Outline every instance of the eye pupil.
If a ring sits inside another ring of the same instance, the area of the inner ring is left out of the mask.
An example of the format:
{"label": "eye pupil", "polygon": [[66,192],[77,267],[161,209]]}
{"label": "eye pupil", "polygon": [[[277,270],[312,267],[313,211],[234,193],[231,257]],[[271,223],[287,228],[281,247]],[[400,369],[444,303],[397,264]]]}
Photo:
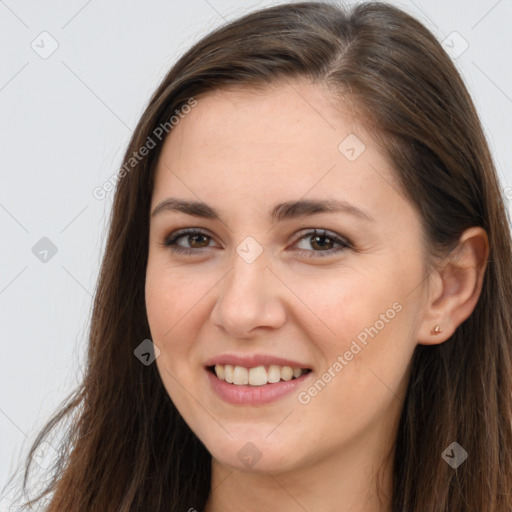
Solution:
{"label": "eye pupil", "polygon": [[[320,248],[324,249],[327,248],[327,249],[331,248],[332,244],[332,239],[330,239],[330,237],[319,235],[313,236],[313,240],[312,245],[318,244]],[[324,244],[323,242],[318,243],[318,240],[324,240]],[[326,239],[328,242],[325,244]]]}
{"label": "eye pupil", "polygon": [[[202,238],[205,243],[206,241],[206,245],[208,245],[208,241],[206,236],[202,234],[192,234],[194,235],[189,235],[188,240],[189,238],[189,243],[191,246],[198,247],[191,241],[195,239],[197,241],[198,238]],[[204,247],[204,245],[199,245],[199,247]]]}

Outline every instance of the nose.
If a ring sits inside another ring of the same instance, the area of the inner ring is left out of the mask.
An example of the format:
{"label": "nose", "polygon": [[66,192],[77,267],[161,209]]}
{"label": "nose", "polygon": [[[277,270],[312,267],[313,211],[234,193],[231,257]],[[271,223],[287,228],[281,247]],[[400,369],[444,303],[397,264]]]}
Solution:
{"label": "nose", "polygon": [[276,329],[284,324],[286,320],[286,311],[284,300],[285,287],[268,267],[268,260],[264,253],[250,264],[237,254],[234,255],[232,269],[219,284],[219,294],[211,314],[211,319],[214,325],[223,331],[226,336],[239,339],[249,339],[261,334],[261,330]]}

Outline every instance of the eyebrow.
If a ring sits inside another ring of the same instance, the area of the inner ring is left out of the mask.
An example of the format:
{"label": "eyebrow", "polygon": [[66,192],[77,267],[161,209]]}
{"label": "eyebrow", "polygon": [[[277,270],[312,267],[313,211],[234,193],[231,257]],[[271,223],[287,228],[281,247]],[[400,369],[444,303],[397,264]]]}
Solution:
{"label": "eyebrow", "polygon": [[[287,219],[291,219],[321,213],[343,213],[348,214],[368,222],[373,222],[374,218],[366,211],[354,205],[342,200],[327,199],[323,200],[304,200],[290,201],[277,204],[270,212],[270,218],[276,222]],[[151,215],[153,218],[157,215],[164,212],[180,212],[197,217],[217,220],[221,220],[221,215],[218,210],[201,201],[197,201],[183,200],[175,198],[167,198],[157,205]]]}

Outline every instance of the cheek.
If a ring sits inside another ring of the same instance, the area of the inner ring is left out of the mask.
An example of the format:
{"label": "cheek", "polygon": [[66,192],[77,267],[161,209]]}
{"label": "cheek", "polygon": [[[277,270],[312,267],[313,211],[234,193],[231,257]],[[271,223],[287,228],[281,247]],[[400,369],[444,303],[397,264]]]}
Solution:
{"label": "cheek", "polygon": [[200,306],[199,298],[200,290],[195,289],[188,279],[187,283],[180,283],[179,277],[162,266],[158,267],[150,263],[147,270],[145,295],[147,316],[153,343],[160,349],[160,355],[155,361],[161,378],[168,395],[181,413],[191,415],[191,409],[188,397],[184,390],[193,389],[194,383],[193,373],[190,368],[194,361],[190,356],[194,344],[190,342],[193,329],[194,314]]}
{"label": "cheek", "polygon": [[185,341],[191,338],[185,332],[194,312],[193,303],[195,305],[194,296],[198,294],[186,286],[180,286],[179,282],[165,270],[149,265],[146,277],[146,290],[145,294],[147,316],[153,343],[160,349],[160,356],[155,360],[163,382],[170,396],[174,399],[178,382],[183,382],[191,372],[185,371],[184,365],[190,362],[188,355],[191,344]]}
{"label": "cheek", "polygon": [[[331,389],[342,387],[350,389],[355,399],[353,405],[357,408],[365,396],[380,396],[376,386],[387,394],[386,384],[393,389],[400,386],[415,345],[412,341],[411,326],[417,312],[410,306],[409,287],[407,283],[414,281],[416,269],[390,261],[386,264],[375,265],[371,268],[360,265],[358,269],[334,271],[314,279],[304,275],[294,283],[294,291],[298,298],[295,320],[322,355],[320,372]],[[333,394],[325,405],[332,400],[347,403],[347,397]]]}
{"label": "cheek", "polygon": [[145,294],[147,318],[154,338],[165,344],[171,343],[177,332],[182,331],[185,325],[197,316],[197,311],[212,285],[212,276],[206,280],[191,276],[191,270],[177,269],[171,269],[164,264],[150,263],[147,268]]}
{"label": "cheek", "polygon": [[389,310],[388,316],[394,316],[393,303],[400,299],[400,290],[393,289],[391,276],[387,277],[377,268],[364,268],[361,264],[357,270],[346,266],[342,269],[330,269],[315,275],[303,275],[294,279],[290,276],[289,281],[293,283],[293,289],[296,299],[292,299],[295,320],[307,331],[311,338],[322,345],[322,339],[326,347],[332,346],[335,351],[346,350],[352,339],[361,334],[360,338],[364,341],[365,328],[372,326],[376,322],[383,323],[379,316]]}

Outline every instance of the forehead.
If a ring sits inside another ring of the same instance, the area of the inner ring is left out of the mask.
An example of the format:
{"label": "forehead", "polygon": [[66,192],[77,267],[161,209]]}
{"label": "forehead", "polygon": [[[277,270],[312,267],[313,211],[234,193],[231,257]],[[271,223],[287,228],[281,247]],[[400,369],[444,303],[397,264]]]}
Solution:
{"label": "forehead", "polygon": [[[214,91],[198,98],[198,104],[180,123],[168,138],[169,145],[175,159],[202,159],[213,156],[216,160],[238,158],[245,160],[257,161],[274,158],[296,160],[295,155],[307,156],[318,161],[319,156],[324,155],[323,160],[338,154],[338,145],[342,120],[340,114],[334,110],[331,99],[321,87],[302,82],[292,84],[273,85],[263,90],[237,89]],[[201,148],[201,153],[191,152],[192,149]]]}
{"label": "forehead", "polygon": [[153,204],[171,194],[211,201],[220,207],[228,198],[244,195],[256,207],[261,207],[269,201],[297,199],[305,194],[339,196],[376,207],[399,193],[391,168],[361,124],[342,104],[336,105],[325,88],[305,82],[291,82],[270,86],[263,90],[222,90],[211,92],[197,98],[197,105],[183,116],[167,137],[157,166]]}

